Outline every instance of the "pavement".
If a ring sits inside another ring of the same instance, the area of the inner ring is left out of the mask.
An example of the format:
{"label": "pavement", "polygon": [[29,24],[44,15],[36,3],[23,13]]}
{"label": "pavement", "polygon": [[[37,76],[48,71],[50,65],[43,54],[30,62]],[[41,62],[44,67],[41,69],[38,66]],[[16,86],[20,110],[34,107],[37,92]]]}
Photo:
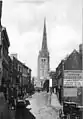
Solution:
{"label": "pavement", "polygon": [[[37,119],[47,119],[45,118],[50,119],[58,119],[59,117],[59,109],[62,109],[62,107],[59,102],[57,97],[56,94],[52,94],[50,99],[50,94],[46,92],[39,92],[41,93],[36,93],[31,97],[33,98],[29,98],[30,104],[32,105],[27,106],[27,108],[31,108],[31,111],[30,111],[36,118]],[[50,101],[51,99],[51,103],[50,105]]]}
{"label": "pavement", "polygon": [[63,107],[60,103],[58,99],[56,94],[53,93],[51,97],[51,105],[57,109],[58,110],[62,109],[63,111]]}

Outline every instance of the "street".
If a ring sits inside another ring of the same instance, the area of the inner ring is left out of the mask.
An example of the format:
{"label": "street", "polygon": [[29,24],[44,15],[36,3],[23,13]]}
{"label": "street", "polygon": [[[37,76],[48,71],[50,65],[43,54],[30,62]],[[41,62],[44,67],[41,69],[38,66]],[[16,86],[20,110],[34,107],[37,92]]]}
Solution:
{"label": "street", "polygon": [[83,41],[83,37],[82,33],[83,29],[83,9],[82,5],[81,0],[58,0],[60,1],[54,0],[4,0],[0,0],[0,119],[83,119]]}
{"label": "street", "polygon": [[51,106],[49,103],[49,97],[50,99],[49,95],[50,97],[49,93],[45,92],[39,92],[41,93],[36,93],[31,97],[33,98],[29,98],[30,104],[32,105],[27,106],[27,108],[31,108],[31,109],[30,113],[31,111],[32,115],[33,113],[36,118],[37,119],[47,119],[45,118],[50,119],[58,119],[59,115],[59,109],[61,109],[62,108],[58,101],[57,97],[54,93],[51,97]]}
{"label": "street", "polygon": [[[9,110],[10,116],[11,119],[47,119],[45,118],[50,119],[58,119],[59,115],[59,109],[62,109],[62,107],[59,102],[57,98],[56,94],[52,94],[51,97],[51,105],[50,102],[50,93],[48,93],[44,91],[45,92],[35,92],[35,94],[34,94],[30,97],[26,99],[29,100],[30,103],[31,104],[26,106],[21,99],[21,102],[18,102],[16,107],[16,111],[14,110]],[[4,109],[4,106],[3,107]]]}
{"label": "street", "polygon": [[[32,97],[33,98],[28,98],[30,102],[30,105],[26,106],[28,107],[17,108],[16,111],[16,115],[15,119],[47,119],[45,118],[50,119],[58,119],[59,117],[59,109],[60,109],[62,108],[58,101],[57,97],[54,93],[51,97],[52,98],[51,101],[51,106],[49,103],[49,93],[45,92],[43,92],[37,93],[39,92],[35,93]],[[32,110],[29,110],[30,109]]]}

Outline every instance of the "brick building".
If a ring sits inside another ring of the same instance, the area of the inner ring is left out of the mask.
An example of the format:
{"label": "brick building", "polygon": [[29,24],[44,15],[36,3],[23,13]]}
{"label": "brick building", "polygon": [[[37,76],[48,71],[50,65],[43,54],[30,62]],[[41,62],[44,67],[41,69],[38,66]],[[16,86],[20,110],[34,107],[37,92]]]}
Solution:
{"label": "brick building", "polygon": [[19,88],[24,88],[25,91],[27,91],[29,87],[29,85],[31,82],[31,69],[28,67],[23,63],[17,59],[17,54],[13,54],[10,58],[9,53],[9,48],[10,44],[7,32],[5,26],[4,28],[1,24],[2,7],[2,1],[0,1],[0,90],[3,90],[4,93],[6,98],[8,99],[8,96],[11,92],[11,88],[13,92],[12,94],[17,90],[18,93]]}
{"label": "brick building", "polygon": [[[73,101],[77,103],[79,104],[77,105],[80,105],[81,99],[81,90],[80,86],[77,85],[79,84],[75,84],[75,83],[76,80],[80,80],[80,75],[82,72],[82,45],[79,45],[79,52],[75,50],[73,50],[73,51],[66,59],[62,60],[56,69],[56,73],[57,85],[57,94],[59,99],[62,104],[64,100],[69,101]],[[73,80],[72,83],[71,80],[72,80]],[[78,79],[77,77],[78,74]],[[70,85],[70,81],[71,83]]]}
{"label": "brick building", "polygon": [[12,78],[12,83],[13,87],[16,87],[17,88],[17,92],[20,93],[23,91],[28,92],[28,89],[31,82],[31,69],[28,67],[23,63],[16,58],[14,56],[12,60],[13,65],[13,69]]}
{"label": "brick building", "polygon": [[0,1],[0,85],[2,88],[5,94],[5,95],[7,99],[7,94],[8,86],[9,82],[8,84],[9,80],[8,74],[9,68],[9,63],[8,65],[9,60],[8,56],[9,52],[9,48],[10,44],[7,32],[6,28],[1,25],[1,21],[2,9],[2,1]]}

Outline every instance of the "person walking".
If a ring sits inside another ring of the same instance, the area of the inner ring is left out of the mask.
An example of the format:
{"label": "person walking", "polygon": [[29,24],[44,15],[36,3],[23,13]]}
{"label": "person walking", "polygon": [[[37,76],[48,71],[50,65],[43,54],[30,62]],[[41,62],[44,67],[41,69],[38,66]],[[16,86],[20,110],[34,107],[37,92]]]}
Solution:
{"label": "person walking", "polygon": [[4,93],[2,92],[0,92],[0,119],[11,119],[10,112],[9,113],[8,105],[5,99]]}

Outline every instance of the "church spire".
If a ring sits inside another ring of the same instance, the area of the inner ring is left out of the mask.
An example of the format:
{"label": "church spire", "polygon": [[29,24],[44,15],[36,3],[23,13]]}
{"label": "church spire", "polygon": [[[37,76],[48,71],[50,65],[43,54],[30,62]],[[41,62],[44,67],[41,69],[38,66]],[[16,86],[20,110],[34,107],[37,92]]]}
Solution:
{"label": "church spire", "polygon": [[2,10],[2,0],[0,2],[0,25],[1,27],[1,22]]}
{"label": "church spire", "polygon": [[47,50],[47,40],[46,27],[46,19],[44,19],[44,24],[43,35],[42,48],[42,50]]}

